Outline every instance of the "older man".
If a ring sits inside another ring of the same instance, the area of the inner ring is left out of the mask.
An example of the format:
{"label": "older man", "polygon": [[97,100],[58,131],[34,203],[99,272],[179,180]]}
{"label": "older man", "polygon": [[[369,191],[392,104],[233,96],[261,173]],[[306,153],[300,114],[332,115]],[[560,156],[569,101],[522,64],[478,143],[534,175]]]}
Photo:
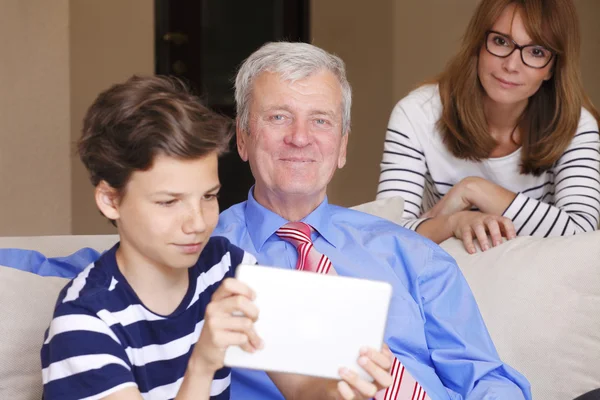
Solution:
{"label": "older man", "polygon": [[[256,255],[259,263],[287,268],[313,269],[348,276],[387,281],[393,285],[393,294],[385,340],[396,357],[392,371],[396,381],[387,391],[378,393],[377,399],[528,399],[532,396],[526,379],[499,359],[470,290],[453,259],[429,240],[387,221],[327,203],[326,189],[336,169],[345,166],[350,119],[351,93],[342,60],[308,43],[268,43],[243,62],[236,79],[237,125],[237,145],[240,156],[250,164],[256,183],[249,193],[248,200],[223,212],[214,234],[228,237],[233,243]],[[264,372],[237,370],[233,372],[232,397],[243,399],[281,399],[281,395]]]}

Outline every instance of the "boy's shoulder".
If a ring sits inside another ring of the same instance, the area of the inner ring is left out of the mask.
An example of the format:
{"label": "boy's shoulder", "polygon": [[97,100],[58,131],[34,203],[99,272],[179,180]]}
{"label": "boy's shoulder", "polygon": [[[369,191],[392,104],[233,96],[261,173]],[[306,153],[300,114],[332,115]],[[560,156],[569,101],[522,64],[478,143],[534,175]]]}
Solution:
{"label": "boy's shoulder", "polygon": [[61,290],[56,303],[55,310],[59,309],[61,305],[72,305],[78,307],[82,307],[94,312],[97,307],[102,308],[107,299],[115,288],[118,282],[113,270],[116,266],[115,253],[117,245],[101,255],[99,259],[91,263],[75,277]]}
{"label": "boy's shoulder", "polygon": [[213,265],[219,262],[227,261],[231,266],[236,267],[240,264],[255,264],[256,260],[254,256],[235,245],[227,238],[223,236],[212,236],[203,250],[199,261],[203,263],[205,268],[207,265]]}

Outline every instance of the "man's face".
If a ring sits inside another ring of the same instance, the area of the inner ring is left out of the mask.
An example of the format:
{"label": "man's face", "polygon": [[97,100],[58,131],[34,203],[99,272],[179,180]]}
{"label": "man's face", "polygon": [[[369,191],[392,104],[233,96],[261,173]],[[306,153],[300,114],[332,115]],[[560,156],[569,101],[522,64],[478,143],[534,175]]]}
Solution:
{"label": "man's face", "polygon": [[324,70],[297,81],[291,82],[282,80],[278,74],[265,72],[258,76],[254,83],[250,105],[249,132],[238,132],[237,141],[239,154],[244,161],[249,161],[256,183],[254,195],[258,198],[269,196],[284,198],[295,196],[312,198],[316,201],[321,201],[325,196],[326,188],[336,169],[344,166],[346,161],[347,136],[342,133],[342,97],[340,85],[337,79],[331,72]]}
{"label": "man's face", "polygon": [[116,214],[106,216],[116,219],[121,242],[118,257],[129,263],[163,269],[189,268],[196,263],[218,221],[219,208],[216,196],[220,187],[218,176],[216,152],[202,158],[191,160],[182,160],[160,155],[155,157],[152,167],[148,170],[134,172],[127,184],[124,195],[108,211]]}

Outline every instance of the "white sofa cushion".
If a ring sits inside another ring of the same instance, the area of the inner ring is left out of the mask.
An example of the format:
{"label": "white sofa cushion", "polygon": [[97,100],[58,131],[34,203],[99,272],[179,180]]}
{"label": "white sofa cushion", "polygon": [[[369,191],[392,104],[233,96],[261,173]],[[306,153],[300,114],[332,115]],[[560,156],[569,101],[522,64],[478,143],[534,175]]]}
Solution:
{"label": "white sofa cushion", "polygon": [[[600,294],[600,231],[575,236],[550,238],[521,237],[485,252],[470,255],[465,251],[461,241],[453,238],[442,243],[441,247],[454,257],[468,282],[474,294],[489,331],[501,357],[504,361],[527,377],[531,384],[533,399],[554,400],[572,399],[585,392],[600,387]],[[354,207],[355,209],[397,222],[402,214],[401,201],[391,198]]]}
{"label": "white sofa cushion", "polygon": [[17,237],[0,237],[0,248],[10,248],[32,250],[37,251],[49,258],[54,257],[62,257],[70,255],[85,247],[91,248],[101,252],[110,248],[119,240],[118,234],[108,234],[106,235],[67,235],[45,236]]}
{"label": "white sofa cushion", "polygon": [[470,255],[465,251],[461,240],[451,239],[442,243],[442,247],[454,257],[470,285],[490,333],[502,359],[525,375],[531,382],[533,399],[556,400],[572,399],[576,396],[600,386],[600,231],[575,236],[546,238],[521,237],[485,252]]}
{"label": "white sofa cushion", "polygon": [[59,291],[68,283],[69,279],[49,277],[43,277],[11,268],[0,266],[0,280],[2,287],[0,291],[0,345],[0,399],[23,400],[39,400],[42,395],[42,385],[40,351],[45,331],[50,323],[54,307]]}

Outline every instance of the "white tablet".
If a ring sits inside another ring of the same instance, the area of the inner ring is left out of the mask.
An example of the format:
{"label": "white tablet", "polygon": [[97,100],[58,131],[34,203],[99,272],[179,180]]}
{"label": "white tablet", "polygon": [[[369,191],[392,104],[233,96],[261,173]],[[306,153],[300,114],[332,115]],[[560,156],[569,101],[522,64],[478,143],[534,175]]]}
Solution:
{"label": "white tablet", "polygon": [[236,346],[229,347],[224,358],[226,366],[308,375],[339,380],[339,367],[346,367],[358,373],[363,379],[373,380],[357,363],[361,346],[365,346],[380,349],[382,345],[392,291],[391,285],[384,282],[290,270],[254,265],[239,265],[236,272],[236,278],[245,283],[256,292],[255,303],[260,311],[255,329],[264,342],[264,348],[254,353],[248,353]]}

